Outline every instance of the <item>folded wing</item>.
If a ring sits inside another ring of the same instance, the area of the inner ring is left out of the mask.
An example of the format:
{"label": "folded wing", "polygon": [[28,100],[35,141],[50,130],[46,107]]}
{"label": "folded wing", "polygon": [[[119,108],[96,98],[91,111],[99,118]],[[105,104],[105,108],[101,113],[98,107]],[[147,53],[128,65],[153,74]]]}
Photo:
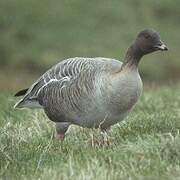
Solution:
{"label": "folded wing", "polygon": [[52,92],[53,94],[53,90],[58,88],[58,92],[61,92],[61,88],[62,89],[69,84],[73,84],[76,80],[79,75],[88,70],[89,71],[94,68],[94,62],[90,60],[92,59],[82,58],[71,58],[61,62],[54,66],[50,69],[37,80],[27,91],[22,99],[17,103],[16,102],[15,108],[24,108],[22,107],[35,108],[42,107],[42,103],[38,102],[42,100],[38,97],[41,91],[41,97],[42,99],[42,95],[48,96],[47,95],[45,91]]}

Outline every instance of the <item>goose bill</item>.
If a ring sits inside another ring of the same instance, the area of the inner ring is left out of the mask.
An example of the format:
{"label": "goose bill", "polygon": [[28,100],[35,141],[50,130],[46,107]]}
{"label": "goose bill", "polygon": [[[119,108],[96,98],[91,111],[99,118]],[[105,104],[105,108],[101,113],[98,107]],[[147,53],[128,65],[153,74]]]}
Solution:
{"label": "goose bill", "polygon": [[168,49],[166,45],[164,44],[160,44],[162,45],[156,45],[155,48],[157,48],[159,50],[163,51],[167,51]]}

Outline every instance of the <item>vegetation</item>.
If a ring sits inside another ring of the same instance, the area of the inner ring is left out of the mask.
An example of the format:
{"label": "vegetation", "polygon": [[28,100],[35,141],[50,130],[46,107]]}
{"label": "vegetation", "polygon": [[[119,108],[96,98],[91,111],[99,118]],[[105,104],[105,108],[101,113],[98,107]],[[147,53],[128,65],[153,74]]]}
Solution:
{"label": "vegetation", "polygon": [[179,132],[180,128],[180,91],[179,93],[180,85],[165,87],[158,88],[153,86],[146,88],[144,95],[141,98],[136,107],[129,117],[123,122],[113,127],[111,134],[112,141],[111,145],[99,145],[91,146],[88,142],[93,135],[99,139],[99,131],[84,129],[75,126],[70,129],[65,140],[63,144],[54,138],[55,131],[52,122],[51,124],[42,111],[30,110],[13,110],[12,108],[15,101],[10,94],[0,94],[0,148],[0,179],[51,179],[55,180],[64,179],[116,179],[147,179],[168,180],[178,179],[180,175],[180,136]]}
{"label": "vegetation", "polygon": [[[171,50],[166,53],[158,53],[150,55],[141,63],[141,70],[145,79],[159,81],[174,78],[178,78],[180,74],[180,63],[179,59],[180,55],[179,36],[180,22],[179,24],[180,4],[180,0],[151,0],[147,1],[131,0],[126,0],[122,1],[116,0],[111,1],[79,0],[55,0],[51,1],[47,0],[40,1],[34,0],[0,0],[0,45],[0,89],[20,89],[17,87],[26,87],[43,72],[55,63],[65,58],[77,56],[88,56],[92,57],[97,56],[113,57],[122,60],[125,52],[130,43],[139,31],[145,28],[153,28],[160,32],[162,38]],[[7,84],[7,71],[9,80]]]}
{"label": "vegetation", "polygon": [[[116,0],[109,1],[81,0],[45,0],[41,1],[33,0],[0,0],[0,101],[0,179],[38,179],[49,180],[70,179],[74,180],[78,179],[141,179],[174,180],[180,178],[180,90],[180,86],[169,82],[179,79],[180,74],[180,53],[179,38],[180,0],[174,0],[126,0],[122,1]],[[125,51],[138,32],[146,28],[152,28],[160,32],[162,39],[170,49],[167,53],[154,53],[144,58],[139,67],[144,80],[153,82],[156,86],[146,86],[144,94],[135,109],[126,120],[113,127],[110,135],[112,139],[111,145],[92,145],[88,143],[93,136],[98,139],[101,135],[98,131],[80,128],[75,126],[71,127],[64,142],[60,142],[54,138],[55,131],[53,123],[49,121],[41,110],[13,110],[15,100],[11,92],[27,87],[49,67],[65,58],[79,56],[93,57],[98,56],[110,57],[123,60]],[[166,85],[157,87],[157,84],[164,84],[166,81]]]}

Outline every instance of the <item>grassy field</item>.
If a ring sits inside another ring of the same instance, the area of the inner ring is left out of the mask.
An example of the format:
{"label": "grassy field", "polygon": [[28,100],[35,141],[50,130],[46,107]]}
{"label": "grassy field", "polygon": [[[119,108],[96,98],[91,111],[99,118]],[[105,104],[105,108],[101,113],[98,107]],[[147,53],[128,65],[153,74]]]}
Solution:
{"label": "grassy field", "polygon": [[[85,179],[124,179],[158,179],[167,180],[180,179],[180,90],[180,84],[159,86],[168,82],[178,80],[180,76],[180,53],[179,38],[180,0],[170,0],[126,0],[122,1],[116,0],[109,1],[81,0],[44,0],[43,2],[35,0],[0,0],[0,101],[0,180],[29,179],[49,180],[70,179],[74,180]],[[80,56],[92,57],[103,56],[123,60],[127,48],[138,32],[146,28],[152,28],[160,32],[162,39],[169,47],[169,51],[165,53],[157,52],[143,58],[139,69],[146,82],[154,83],[160,85],[145,87],[145,92],[134,110],[126,120],[113,127],[111,133],[112,145],[98,145],[92,146],[88,143],[92,136],[100,139],[100,133],[94,130],[84,129],[74,126],[68,131],[66,139],[63,143],[54,138],[55,133],[54,124],[50,122],[42,111],[32,110],[14,110],[13,106],[16,101],[11,92],[28,87],[35,80],[47,69],[64,58]]]}
{"label": "grassy field", "polygon": [[[99,56],[110,57],[123,60],[126,51],[131,42],[135,37],[138,32],[146,28],[152,28],[160,32],[162,39],[170,49],[167,53],[156,53],[145,57],[141,64],[141,69],[144,79],[151,81],[161,81],[174,78],[178,79],[180,75],[180,63],[179,59],[180,55],[179,36],[180,22],[179,24],[180,14],[180,0],[121,0],[123,1],[115,0],[110,1],[104,0],[100,1],[92,0],[91,1],[85,0],[55,0],[51,1],[47,0],[40,1],[34,0],[0,0],[0,83],[0,90],[13,89],[17,90],[20,87],[25,87],[29,85],[29,81],[31,81],[51,66],[64,58],[80,56],[93,57]],[[7,71],[9,80],[7,84]]]}
{"label": "grassy field", "polygon": [[180,178],[180,136],[179,132],[180,128],[180,85],[169,86],[156,88],[154,86],[146,88],[144,93],[135,109],[127,119],[121,123],[113,127],[111,132],[112,144],[108,146],[106,145],[101,146],[97,145],[93,147],[86,142],[94,135],[98,139],[98,131],[83,129],[75,126],[70,129],[63,144],[54,138],[55,131],[53,123],[49,122],[43,112],[31,110],[15,110],[12,108],[15,101],[11,94],[0,94],[0,179],[48,179],[58,180],[61,179],[70,179],[74,180],[85,179],[134,179],[153,179],[171,180]]}

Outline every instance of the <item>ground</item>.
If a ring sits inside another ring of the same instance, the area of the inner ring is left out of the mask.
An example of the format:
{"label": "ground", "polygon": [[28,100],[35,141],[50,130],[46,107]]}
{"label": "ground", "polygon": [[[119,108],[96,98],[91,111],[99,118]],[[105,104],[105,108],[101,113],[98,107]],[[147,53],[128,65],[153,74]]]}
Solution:
{"label": "ground", "polygon": [[14,110],[12,105],[16,102],[11,93],[1,93],[0,98],[0,179],[48,179],[56,180],[63,179],[71,179],[75,180],[84,179],[136,179],[179,179],[180,175],[180,136],[179,132],[180,126],[180,85],[165,85],[167,86],[155,87],[156,86],[145,87],[144,93],[134,110],[126,120],[114,126],[111,133],[112,145],[98,145],[92,146],[86,142],[93,136],[98,137],[99,131],[84,129],[74,126],[69,130],[65,141],[62,143],[54,138],[55,131],[53,123],[49,121],[43,112],[38,110]]}

